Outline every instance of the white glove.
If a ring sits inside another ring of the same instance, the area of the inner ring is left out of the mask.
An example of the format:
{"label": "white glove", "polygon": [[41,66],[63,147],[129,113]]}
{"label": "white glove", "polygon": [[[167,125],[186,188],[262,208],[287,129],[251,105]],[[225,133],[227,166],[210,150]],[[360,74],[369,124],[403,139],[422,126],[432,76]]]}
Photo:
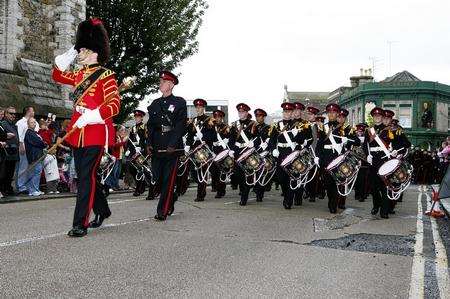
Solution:
{"label": "white glove", "polygon": [[371,166],[373,161],[373,156],[372,155],[368,155],[367,157],[367,161]]}
{"label": "white glove", "polygon": [[298,134],[298,129],[296,128],[292,129],[291,131],[294,137]]}
{"label": "white glove", "polygon": [[88,108],[78,119],[75,123],[74,125],[79,128],[83,128],[87,125],[94,124],[104,124],[104,120],[102,119],[100,114],[99,109],[89,110]]}
{"label": "white glove", "polygon": [[253,148],[254,146],[254,142],[251,140],[245,145],[249,148]]}
{"label": "white glove", "polygon": [[319,157],[316,156],[314,159],[314,163],[318,166],[319,166]]}
{"label": "white glove", "polygon": [[74,49],[74,46],[72,46],[69,50],[64,53],[60,55],[56,56],[55,60],[55,64],[58,68],[59,70],[64,71],[67,69],[74,60],[78,54],[77,50]]}
{"label": "white glove", "polygon": [[130,154],[130,152],[128,149],[125,153],[125,155],[127,158]]}
{"label": "white glove", "polygon": [[279,152],[278,149],[274,149],[272,152],[272,155],[276,158],[280,157],[279,156]]}
{"label": "white glove", "polygon": [[234,158],[234,151],[230,150],[228,153],[229,156],[233,158]]}
{"label": "white glove", "polygon": [[266,142],[262,142],[264,143],[261,143],[260,147],[263,151],[267,148],[268,144]]}
{"label": "white glove", "polygon": [[195,139],[199,141],[201,141],[203,138],[203,134],[200,132],[199,132],[195,135]]}
{"label": "white glove", "polygon": [[346,137],[341,137],[341,140],[342,144],[345,144],[350,140]]}
{"label": "white glove", "polygon": [[301,148],[305,148],[307,145],[308,141],[305,139],[301,146],[303,147]]}
{"label": "white glove", "polygon": [[229,140],[228,138],[224,138],[223,140],[224,144],[228,144]]}
{"label": "white glove", "polygon": [[186,154],[188,154],[190,150],[190,145],[189,147],[188,145],[184,147],[184,150]]}
{"label": "white glove", "polygon": [[393,150],[390,154],[391,154],[391,156],[395,157],[393,158],[397,157],[398,153],[398,151],[397,150]]}
{"label": "white glove", "polygon": [[141,151],[141,147],[136,147],[135,150],[136,148],[136,152],[140,153]]}

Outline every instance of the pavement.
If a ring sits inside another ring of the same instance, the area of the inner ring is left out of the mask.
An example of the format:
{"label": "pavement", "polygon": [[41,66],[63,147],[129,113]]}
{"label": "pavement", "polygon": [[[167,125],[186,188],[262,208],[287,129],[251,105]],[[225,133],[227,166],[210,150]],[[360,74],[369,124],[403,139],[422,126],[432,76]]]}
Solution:
{"label": "pavement", "polygon": [[175,213],[165,222],[153,221],[157,201],[147,201],[142,197],[132,197],[131,193],[110,194],[109,201],[113,214],[100,229],[90,230],[88,236],[77,240],[65,236],[70,228],[75,201],[74,197],[56,198],[58,200],[18,201],[0,205],[0,297],[57,297],[101,297],[180,297],[203,298],[208,297],[241,298],[268,297],[305,298],[445,298],[449,293],[449,219],[434,220],[422,214],[429,207],[430,194],[413,186],[406,191],[403,202],[398,204],[397,213],[386,220],[370,215],[371,202],[360,203],[349,197],[346,210],[334,216],[328,213],[326,200],[321,200],[288,210],[283,209],[279,192],[275,190],[268,193],[261,204],[252,199],[246,207],[239,206],[237,191],[228,190],[224,198],[215,200],[210,192],[204,202],[194,202],[194,190],[190,190],[177,202]]}

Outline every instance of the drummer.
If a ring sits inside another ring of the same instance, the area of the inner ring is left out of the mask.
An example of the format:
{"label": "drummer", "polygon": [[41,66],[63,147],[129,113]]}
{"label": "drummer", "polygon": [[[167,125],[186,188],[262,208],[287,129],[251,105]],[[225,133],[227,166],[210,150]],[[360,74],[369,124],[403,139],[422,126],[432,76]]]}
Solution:
{"label": "drummer", "polygon": [[[311,130],[311,134],[312,140],[311,147],[315,154],[317,154],[316,149],[319,137],[319,131],[321,128],[316,121],[317,116],[320,111],[317,107],[310,106],[306,108],[306,114],[305,112],[306,119],[309,123]],[[307,184],[306,183],[305,189],[309,198],[309,202],[315,202],[317,195],[319,187],[320,179],[320,170],[318,170],[315,175],[313,179]]]}
{"label": "drummer", "polygon": [[[271,126],[265,123],[265,118],[268,114],[262,109],[259,108],[254,110],[254,113],[256,121],[253,126],[252,131],[257,137],[255,141],[255,148],[261,153],[266,153],[267,155],[267,150],[273,150],[273,140],[271,143],[271,140],[273,129]],[[256,195],[256,202],[262,202],[264,195],[266,187],[257,182],[253,189]]]}
{"label": "drummer", "polygon": [[[320,136],[317,148],[318,155],[321,167],[325,169],[330,163],[342,153],[341,138],[337,137],[339,128],[339,124],[337,118],[341,110],[339,104],[331,103],[326,106],[328,122],[323,125],[323,130],[320,131]],[[337,207],[338,193],[336,184],[332,176],[325,170],[323,174],[324,184],[324,189],[326,190],[328,199],[328,208],[331,214],[337,213]]]}
{"label": "drummer", "polygon": [[[254,148],[254,142],[256,139],[257,135],[251,132],[254,123],[251,119],[251,115],[249,114],[250,108],[246,103],[239,103],[236,107],[238,113],[239,119],[233,122],[230,129],[230,142],[230,147],[232,150],[230,153],[237,161],[242,154],[247,150]],[[251,187],[247,183],[245,174],[240,167],[235,167],[235,177],[238,183],[240,192],[240,205],[244,206],[247,204],[249,193]]]}
{"label": "drummer", "polygon": [[[188,152],[194,149],[203,143],[209,143],[206,145],[211,146],[210,142],[207,141],[208,134],[206,126],[209,117],[205,113],[205,108],[207,105],[207,101],[199,98],[194,100],[193,103],[197,114],[192,121],[188,126],[187,133],[188,131],[187,140],[187,146],[184,151]],[[192,175],[194,177],[197,184],[197,196],[194,201],[198,202],[203,201],[206,195],[206,181],[202,181],[198,179],[201,175],[199,173],[203,174],[207,171],[207,167],[205,166],[200,169],[196,170],[194,168]]]}
{"label": "drummer", "polygon": [[[230,127],[226,124],[224,122],[225,113],[220,110],[215,110],[213,113],[213,117],[209,119],[207,127],[213,130],[212,151],[217,155],[225,151],[229,150],[230,131]],[[212,186],[217,192],[214,198],[222,198],[226,193],[226,187],[225,180],[221,180],[221,173],[220,169],[216,163],[213,163],[210,168],[211,176]]]}
{"label": "drummer", "polygon": [[[293,103],[285,102],[280,105],[283,110],[283,119],[277,122],[274,127],[276,139],[276,146],[272,153],[272,154],[277,160],[277,172],[276,174],[282,188],[283,200],[283,205],[285,209],[292,209],[293,200],[295,195],[293,191],[290,187],[290,178],[281,166],[281,164],[287,156],[297,149],[297,145],[295,137],[292,131],[293,127],[293,122],[292,117],[295,106]],[[286,136],[282,133],[287,131],[287,135],[290,140],[286,140]]]}
{"label": "drummer", "polygon": [[[361,167],[358,173],[355,185],[355,200],[358,200],[360,202],[364,202],[367,197],[370,185],[368,183],[369,178],[368,173],[369,164],[365,161],[361,161]],[[360,151],[364,152],[362,145],[364,142],[367,128],[367,124],[363,123],[356,124],[356,135],[360,141],[361,145],[360,146]]]}

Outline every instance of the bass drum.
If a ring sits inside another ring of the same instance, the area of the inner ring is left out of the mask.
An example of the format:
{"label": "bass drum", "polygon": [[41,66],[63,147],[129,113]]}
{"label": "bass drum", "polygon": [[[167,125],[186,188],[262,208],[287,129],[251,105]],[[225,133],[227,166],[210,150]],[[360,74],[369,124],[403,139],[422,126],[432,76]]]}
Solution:
{"label": "bass drum", "polygon": [[116,159],[115,157],[106,152],[105,151],[103,155],[101,158],[100,163],[97,170],[97,173],[100,179],[101,184],[103,185],[113,170]]}
{"label": "bass drum", "polygon": [[260,154],[263,159],[263,166],[260,174],[257,180],[258,183],[262,186],[266,186],[271,180],[276,171],[277,166],[276,163],[276,159],[271,155],[270,155],[268,151],[265,151]]}
{"label": "bass drum", "polygon": [[241,154],[239,158],[237,159],[237,163],[243,170],[246,176],[250,176],[255,175],[257,171],[258,171],[264,166],[262,157],[261,157],[255,149],[256,148],[250,148]]}
{"label": "bass drum", "polygon": [[357,155],[353,151],[349,151],[345,153],[340,155],[332,161],[329,164],[326,169],[328,173],[332,176],[338,188],[337,189],[338,193],[342,196],[347,196],[352,190],[356,181],[357,175],[361,166],[361,162]]}
{"label": "bass drum", "polygon": [[397,200],[400,196],[402,192],[404,192],[409,185],[411,180],[411,176],[413,171],[413,167],[408,162],[398,159],[394,158],[382,164],[378,171],[378,174],[385,184],[387,188],[387,192],[388,196],[391,200]]}

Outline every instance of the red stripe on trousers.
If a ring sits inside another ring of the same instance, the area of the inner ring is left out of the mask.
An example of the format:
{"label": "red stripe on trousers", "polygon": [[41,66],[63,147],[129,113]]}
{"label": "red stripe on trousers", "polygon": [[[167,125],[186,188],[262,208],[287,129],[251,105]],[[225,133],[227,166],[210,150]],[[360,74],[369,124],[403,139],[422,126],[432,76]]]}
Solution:
{"label": "red stripe on trousers", "polygon": [[95,198],[96,182],[97,170],[101,159],[103,154],[103,148],[102,148],[93,169],[91,173],[91,186],[89,196],[89,200],[88,209],[86,213],[84,224],[85,227],[88,227],[89,223],[90,210],[91,212],[93,205],[93,203]]}
{"label": "red stripe on trousers", "polygon": [[164,216],[167,216],[169,204],[170,204],[170,199],[172,198],[174,189],[174,184],[177,170],[178,158],[177,158],[173,167],[173,168],[172,172],[170,176],[170,180],[168,188],[169,188],[168,194],[165,201],[163,211]]}

